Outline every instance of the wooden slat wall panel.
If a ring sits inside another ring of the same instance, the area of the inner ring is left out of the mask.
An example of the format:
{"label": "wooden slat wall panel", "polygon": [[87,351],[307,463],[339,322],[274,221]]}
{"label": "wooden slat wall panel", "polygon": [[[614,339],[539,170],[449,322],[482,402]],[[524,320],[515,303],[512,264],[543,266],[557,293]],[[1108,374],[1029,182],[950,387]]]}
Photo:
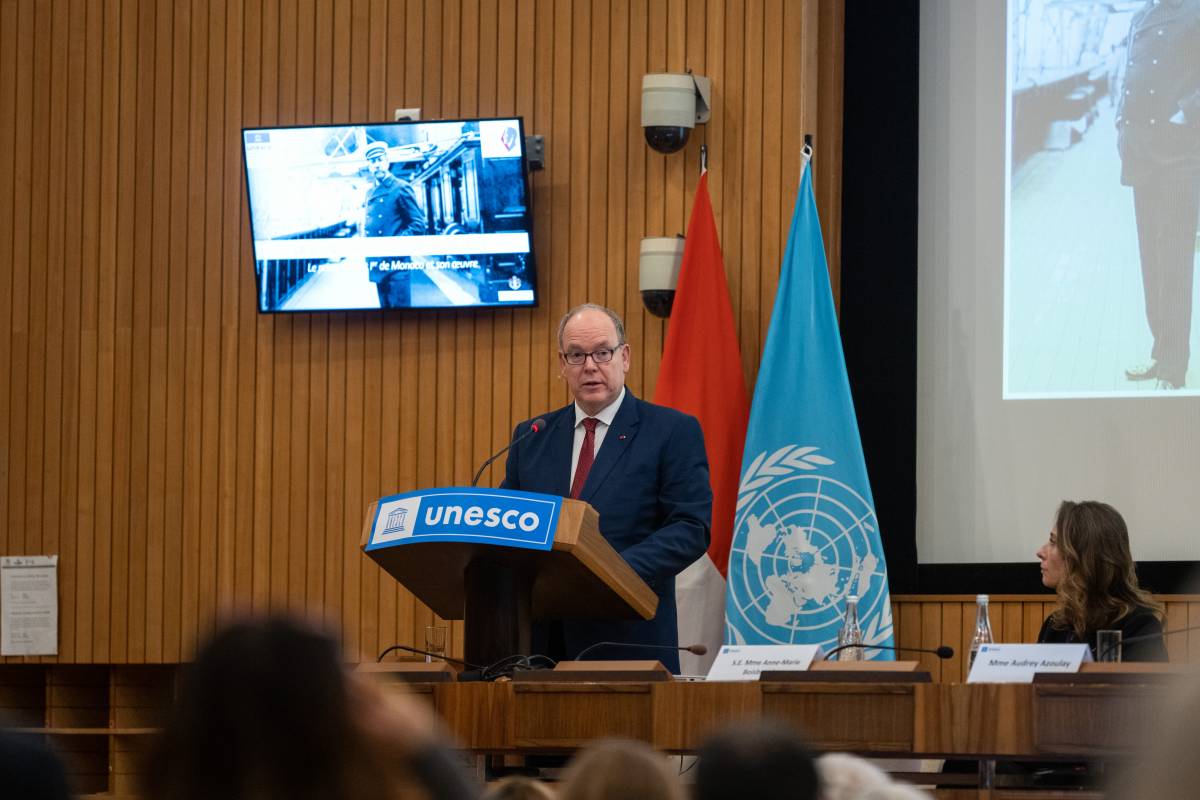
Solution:
{"label": "wooden slat wall panel", "polygon": [[[960,682],[966,680],[969,648],[974,629],[976,609],[974,596],[926,595],[894,595],[892,599],[896,647],[934,648],[947,644],[955,650],[953,659],[939,660],[933,655],[899,654],[900,658],[920,660],[922,669],[929,669],[933,681]],[[1046,617],[1055,605],[1050,595],[994,595],[989,598],[989,616],[996,642],[1034,642]],[[1165,631],[1173,631],[1200,624],[1200,597],[1191,595],[1167,595],[1158,598],[1166,607]],[[1170,635],[1167,640],[1169,658],[1173,662],[1200,663],[1200,633],[1187,632]]]}
{"label": "wooden slat wall panel", "polygon": [[[643,312],[637,282],[639,238],[684,232],[698,179],[700,144],[709,144],[710,183],[750,388],[756,374],[795,198],[803,133],[817,135],[816,179],[835,288],[840,219],[842,0],[584,0],[190,0],[11,0],[0,11],[0,304],[0,555],[60,554],[60,662],[172,662],[187,659],[218,622],[246,611],[285,611],[319,617],[342,633],[348,659],[368,658],[393,641],[422,644],[424,625],[441,623],[358,552],[363,507],[381,494],[468,480],[478,462],[507,438],[515,422],[566,402],[552,343],[558,317],[569,305],[593,299],[623,312],[636,356],[629,387],[644,397],[653,394],[667,324]],[[401,106],[422,106],[426,118],[518,114],[547,141],[548,169],[532,176],[541,307],[524,311],[258,316],[239,137],[241,127],[387,119]],[[665,157],[646,148],[639,123],[642,74],[688,69],[713,78],[713,117],[681,154]],[[900,606],[900,635],[932,640],[944,611]],[[461,647],[461,623],[452,623],[451,648]],[[499,482],[499,464],[484,479]]]}

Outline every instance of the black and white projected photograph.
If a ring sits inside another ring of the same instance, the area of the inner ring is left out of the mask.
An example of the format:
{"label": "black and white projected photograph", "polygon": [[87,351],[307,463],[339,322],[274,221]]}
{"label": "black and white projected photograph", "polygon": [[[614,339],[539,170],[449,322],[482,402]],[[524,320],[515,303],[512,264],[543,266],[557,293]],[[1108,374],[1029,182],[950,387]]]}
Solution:
{"label": "black and white projected photograph", "polygon": [[1191,355],[1200,348],[1200,327],[1193,322],[1198,285],[1194,279],[1200,217],[1200,0],[1081,2],[1077,0],[1011,0],[1008,17],[1008,199],[1004,319],[1004,398],[1106,397],[1165,397],[1200,393],[1200,370]]}
{"label": "black and white projected photograph", "polygon": [[260,312],[535,305],[536,295],[522,123],[516,118],[243,130],[243,138]]}

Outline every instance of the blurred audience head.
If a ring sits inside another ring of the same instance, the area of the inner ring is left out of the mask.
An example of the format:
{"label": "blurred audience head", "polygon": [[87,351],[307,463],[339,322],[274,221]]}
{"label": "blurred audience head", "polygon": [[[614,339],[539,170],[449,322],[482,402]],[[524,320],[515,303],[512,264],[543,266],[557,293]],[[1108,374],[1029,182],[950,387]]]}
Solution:
{"label": "blurred audience head", "polygon": [[698,800],[811,800],[818,796],[818,776],[811,753],[802,739],[790,729],[773,722],[760,721],[734,725],[708,739],[698,753],[694,797]]}
{"label": "blurred audience head", "polygon": [[889,776],[882,770],[864,759],[844,753],[829,753],[816,758],[816,766],[820,779],[822,800],[859,800],[868,791],[887,787],[891,782]]}
{"label": "blurred audience head", "polygon": [[339,800],[346,798],[395,796],[410,776],[407,757],[435,742],[432,714],[408,700],[384,696],[377,687],[345,673],[336,641],[294,620],[276,618],[236,623],[218,632],[184,671],[180,692],[164,733],[150,752],[146,772],[146,797],[161,800],[242,800]]}
{"label": "blurred audience head", "polygon": [[556,795],[553,789],[547,784],[534,778],[523,776],[512,776],[498,781],[490,785],[484,794],[481,800],[555,800]]}
{"label": "blurred audience head", "polygon": [[25,800],[68,800],[71,796],[64,767],[57,755],[40,737],[17,734],[0,729],[0,795]]}
{"label": "blurred audience head", "polygon": [[676,772],[661,753],[640,742],[617,740],[606,740],[589,745],[573,759],[565,772],[558,793],[559,800],[684,800],[682,785]]}

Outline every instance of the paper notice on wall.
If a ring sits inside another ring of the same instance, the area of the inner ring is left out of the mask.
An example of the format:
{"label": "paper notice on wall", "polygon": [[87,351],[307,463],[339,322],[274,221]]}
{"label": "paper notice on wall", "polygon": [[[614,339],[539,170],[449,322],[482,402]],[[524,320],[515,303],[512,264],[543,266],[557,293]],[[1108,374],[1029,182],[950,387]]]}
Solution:
{"label": "paper notice on wall", "polygon": [[0,557],[0,655],[57,655],[58,633],[57,574],[58,555],[48,556],[18,556]]}

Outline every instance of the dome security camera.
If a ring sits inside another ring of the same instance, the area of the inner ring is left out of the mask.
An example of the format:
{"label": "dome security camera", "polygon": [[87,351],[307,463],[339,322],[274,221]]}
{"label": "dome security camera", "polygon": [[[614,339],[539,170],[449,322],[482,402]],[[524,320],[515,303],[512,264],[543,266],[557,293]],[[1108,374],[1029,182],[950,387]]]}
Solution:
{"label": "dome security camera", "polygon": [[685,240],[681,235],[672,237],[650,237],[641,239],[639,265],[639,287],[645,307],[652,314],[661,318],[669,318],[672,308],[683,255]]}
{"label": "dome security camera", "polygon": [[642,108],[641,119],[645,137],[651,148],[665,154],[677,152],[686,146],[691,129],[698,123],[706,123],[710,117],[711,80],[691,74],[658,73],[644,75],[642,85]]}

